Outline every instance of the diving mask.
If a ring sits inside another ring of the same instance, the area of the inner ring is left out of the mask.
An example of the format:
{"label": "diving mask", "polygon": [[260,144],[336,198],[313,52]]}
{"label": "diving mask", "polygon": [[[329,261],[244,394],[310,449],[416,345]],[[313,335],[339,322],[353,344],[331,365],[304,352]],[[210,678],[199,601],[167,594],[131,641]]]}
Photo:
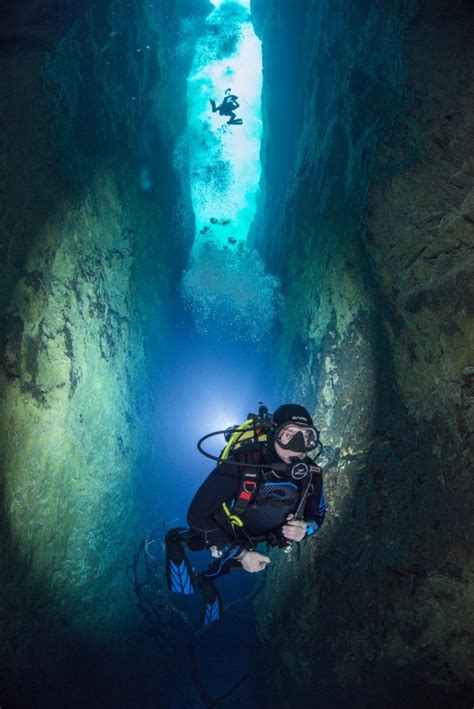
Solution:
{"label": "diving mask", "polygon": [[297,428],[296,424],[289,424],[288,422],[278,427],[275,431],[275,440],[283,449],[298,452],[308,452],[315,449],[319,443],[319,433],[314,427],[298,427],[299,430],[295,431],[288,430],[289,426]]}

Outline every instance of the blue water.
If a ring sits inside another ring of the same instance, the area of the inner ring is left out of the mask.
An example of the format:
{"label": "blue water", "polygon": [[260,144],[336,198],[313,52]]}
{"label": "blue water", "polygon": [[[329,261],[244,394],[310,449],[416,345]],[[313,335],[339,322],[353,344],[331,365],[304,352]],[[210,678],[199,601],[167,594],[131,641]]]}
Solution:
{"label": "blue water", "polygon": [[[153,427],[154,466],[152,476],[143,492],[148,504],[147,526],[158,528],[163,542],[163,522],[167,528],[186,525],[186,513],[193,495],[216,464],[200,454],[196,446],[198,439],[209,432],[242,422],[250,411],[257,412],[259,400],[264,400],[270,411],[279,404],[274,397],[268,351],[257,352],[256,347],[248,343],[227,342],[216,336],[203,337],[195,333],[191,317],[186,311],[180,309],[178,303],[175,315],[175,325],[167,349],[166,363],[163,372],[164,388],[157,382],[157,412]],[[253,599],[243,600],[254,590],[259,576],[237,569],[216,582],[225,604],[236,603],[225,613],[224,618],[199,635],[198,643],[201,673],[208,692],[213,696],[223,694],[241,677],[248,674],[249,678],[229,697],[230,707],[239,699],[251,707],[251,682],[256,680],[252,669],[256,639],[253,615]],[[186,647],[183,643],[178,654],[176,676],[170,679],[174,707],[202,706],[192,681]],[[200,615],[200,594],[184,597],[171,593],[168,598],[179,609],[186,612],[197,628]],[[191,563],[198,571],[205,568],[213,561],[208,550],[201,552],[187,552]],[[217,456],[225,443],[223,435],[204,443],[206,449]]]}

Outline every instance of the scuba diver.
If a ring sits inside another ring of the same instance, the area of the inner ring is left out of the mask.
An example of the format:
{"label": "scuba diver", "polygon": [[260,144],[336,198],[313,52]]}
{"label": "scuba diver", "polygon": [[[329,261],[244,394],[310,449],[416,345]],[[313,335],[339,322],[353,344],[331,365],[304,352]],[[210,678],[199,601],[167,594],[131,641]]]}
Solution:
{"label": "scuba diver", "polygon": [[[302,540],[315,534],[323,524],[326,508],[323,492],[321,469],[306,454],[322,446],[308,410],[296,404],[283,404],[271,415],[262,403],[258,415],[250,414],[245,424],[205,436],[198,443],[199,452],[219,462],[196,492],[188,510],[187,520],[189,527],[168,530],[166,537],[166,567],[168,584],[172,593],[187,594],[199,590],[204,598],[201,619],[202,626],[221,618],[223,613],[222,597],[214,584],[216,579],[239,567],[250,573],[262,572],[271,561],[269,557],[257,551],[257,545],[265,541],[268,548],[278,546],[288,553]],[[184,546],[193,551],[209,549],[214,560],[206,570],[198,573],[192,568],[184,550]],[[228,443],[218,458],[205,452],[200,445],[205,439],[223,432]]]}
{"label": "scuba diver", "polygon": [[216,106],[215,100],[210,99],[213,113],[214,112],[218,111],[220,115],[230,117],[226,124],[239,125],[243,123],[242,119],[236,118],[235,111],[240,105],[237,101],[237,96],[230,93],[232,89],[228,88],[225,92],[225,96],[220,106]]}

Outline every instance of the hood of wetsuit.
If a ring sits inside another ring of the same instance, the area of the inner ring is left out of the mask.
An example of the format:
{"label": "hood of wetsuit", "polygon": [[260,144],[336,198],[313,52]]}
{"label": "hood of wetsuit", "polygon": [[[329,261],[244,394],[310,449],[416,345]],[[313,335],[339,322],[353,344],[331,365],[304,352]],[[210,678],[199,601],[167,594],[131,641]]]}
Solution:
{"label": "hood of wetsuit", "polygon": [[[315,449],[319,443],[319,434],[314,425],[311,417],[309,413],[304,407],[294,404],[286,404],[279,407],[273,414],[273,420],[276,425],[276,429],[274,433],[274,439],[282,449],[298,452],[307,452]],[[303,429],[298,431],[285,443],[280,438],[280,433],[285,427],[291,425]]]}
{"label": "hood of wetsuit", "polygon": [[308,411],[302,406],[295,404],[284,404],[276,409],[273,415],[273,421],[277,427],[286,423],[290,424],[291,423],[306,427],[314,427],[312,419]]}

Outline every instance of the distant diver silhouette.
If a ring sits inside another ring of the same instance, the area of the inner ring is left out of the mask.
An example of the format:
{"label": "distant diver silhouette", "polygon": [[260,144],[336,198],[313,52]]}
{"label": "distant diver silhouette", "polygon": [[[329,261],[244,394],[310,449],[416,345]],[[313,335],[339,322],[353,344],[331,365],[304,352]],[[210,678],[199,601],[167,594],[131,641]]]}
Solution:
{"label": "distant diver silhouette", "polygon": [[211,99],[210,100],[213,112],[219,112],[219,115],[230,117],[226,124],[235,125],[240,125],[244,122],[240,118],[236,118],[235,111],[240,105],[237,101],[238,96],[231,94],[231,90],[229,87],[225,92],[225,96],[220,106],[216,106],[215,100]]}

